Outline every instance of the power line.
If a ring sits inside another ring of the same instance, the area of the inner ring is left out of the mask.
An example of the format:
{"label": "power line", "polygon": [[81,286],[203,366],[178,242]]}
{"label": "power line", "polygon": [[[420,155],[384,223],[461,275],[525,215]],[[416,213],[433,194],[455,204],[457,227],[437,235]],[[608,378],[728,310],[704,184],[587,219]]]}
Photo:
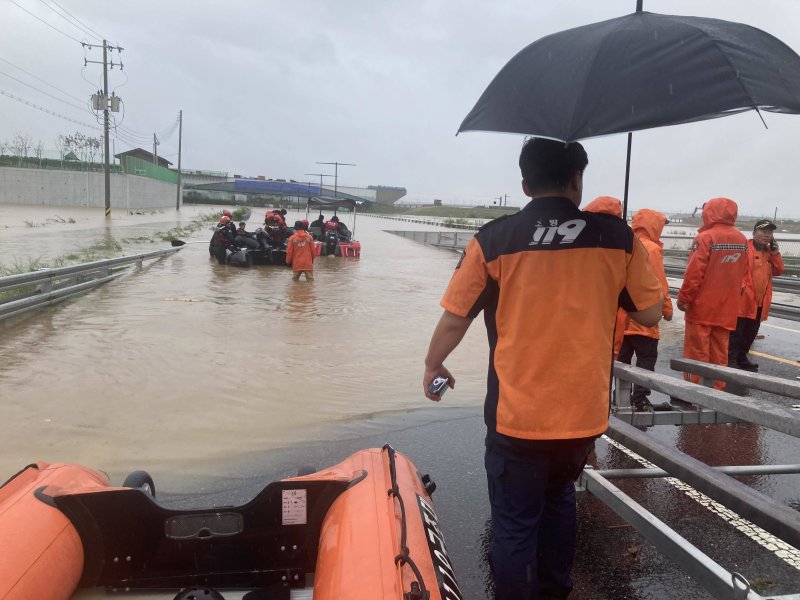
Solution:
{"label": "power line", "polygon": [[10,78],[32,89],[49,97],[57,100],[74,108],[78,108],[80,110],[84,110],[85,107],[78,106],[68,101],[58,97],[51,94],[33,86],[15,77],[1,71],[0,74]]}
{"label": "power line", "polygon": [[13,0],[8,0],[13,4],[30,15],[57,32],[74,41],[80,44],[82,42],[76,38],[72,36],[57,28],[51,24],[32,13],[23,7]]}
{"label": "power line", "polygon": [[62,93],[63,94],[81,102],[85,100],[84,98],[80,98],[61,89],[53,85],[22,68],[1,57],[0,56],[0,60],[23,72],[37,80]]}
{"label": "power line", "polygon": [[31,107],[46,113],[80,125],[92,129],[97,129],[96,126],[81,122],[33,103],[3,90],[0,90],[0,94],[1,94],[18,101]]}
{"label": "power line", "polygon": [[98,36],[90,30],[88,30],[81,25],[79,20],[77,19],[59,5],[53,0],[53,3],[57,5],[61,10],[69,15],[73,19],[70,20],[50,5],[44,0],[39,1],[68,23],[77,28],[91,37],[93,37],[99,41],[102,41],[102,36]]}

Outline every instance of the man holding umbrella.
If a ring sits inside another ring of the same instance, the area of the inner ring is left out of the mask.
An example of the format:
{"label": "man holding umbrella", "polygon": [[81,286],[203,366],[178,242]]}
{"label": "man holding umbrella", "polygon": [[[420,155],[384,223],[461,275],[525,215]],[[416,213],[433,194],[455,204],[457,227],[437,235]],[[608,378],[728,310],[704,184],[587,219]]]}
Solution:
{"label": "man holding umbrella", "polygon": [[571,571],[575,548],[576,514],[574,481],[579,475],[597,438],[608,427],[610,369],[616,312],[620,305],[635,320],[648,327],[659,322],[663,301],[662,286],[651,270],[646,250],[624,221],[613,216],[579,211],[587,156],[581,144],[533,138],[525,142],[519,160],[523,190],[532,200],[521,212],[489,222],[470,241],[441,301],[444,312],[431,339],[422,380],[426,396],[435,402],[441,398],[428,388],[436,377],[447,377],[451,388],[456,381],[443,363],[462,339],[473,319],[483,310],[490,348],[484,417],[487,427],[485,461],[492,518],[492,543],[489,553],[497,600],[566,598],[572,588]]}

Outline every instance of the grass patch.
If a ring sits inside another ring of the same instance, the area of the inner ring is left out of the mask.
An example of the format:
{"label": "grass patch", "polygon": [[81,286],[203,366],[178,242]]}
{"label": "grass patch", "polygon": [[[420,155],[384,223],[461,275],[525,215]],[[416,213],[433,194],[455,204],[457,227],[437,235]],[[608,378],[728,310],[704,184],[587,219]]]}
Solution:
{"label": "grass patch", "polygon": [[[222,213],[208,213],[199,216],[185,226],[173,228],[165,232],[160,232],[147,236],[138,236],[119,240],[108,234],[98,241],[90,245],[61,256],[46,261],[41,257],[15,257],[11,263],[6,264],[0,263],[0,277],[22,274],[48,268],[57,268],[74,264],[97,261],[118,256],[123,249],[125,244],[160,243],[191,234],[201,229],[209,222],[217,222]],[[16,295],[20,295],[23,290],[14,290],[10,292],[0,293],[0,300],[5,300]],[[34,224],[29,227],[38,227],[44,224]],[[74,222],[73,218],[65,222]]]}

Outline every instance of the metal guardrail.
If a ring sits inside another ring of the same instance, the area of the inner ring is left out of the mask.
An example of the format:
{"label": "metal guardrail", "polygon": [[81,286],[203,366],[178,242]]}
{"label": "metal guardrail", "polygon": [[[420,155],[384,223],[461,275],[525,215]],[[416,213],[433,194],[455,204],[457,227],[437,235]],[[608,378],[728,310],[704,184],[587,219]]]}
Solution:
{"label": "metal guardrail", "polygon": [[387,231],[386,232],[428,245],[455,250],[456,251],[463,251],[471,238],[474,237],[474,231],[464,232],[430,231]]}
{"label": "metal guardrail", "polygon": [[[606,436],[661,468],[632,469],[605,471],[586,468],[581,477],[578,488],[589,491],[635,528],[663,554],[671,559],[716,598],[758,600],[766,599],[753,590],[744,576],[726,570],[610,482],[611,478],[656,477],[667,476],[678,479],[715,501],[725,506],[786,545],[792,551],[800,547],[800,513],[732,478],[745,473],[800,474],[800,465],[766,465],[727,467],[711,467],[659,441],[636,427],[670,423],[681,424],[726,422],[743,420],[800,438],[800,414],[775,403],[748,397],[742,397],[665,375],[644,370],[617,362],[614,366],[616,381],[615,404]],[[676,359],[671,362],[672,368],[695,373],[708,380],[710,386],[715,378],[793,398],[800,398],[800,383],[685,359]],[[666,412],[633,413],[630,406],[631,383],[636,383],[684,401],[686,409],[677,408]],[[800,595],[766,598],[800,600]]]}
{"label": "metal guardrail", "polygon": [[[800,278],[792,277],[779,276],[773,277],[772,282],[774,291],[789,293],[800,293]],[[668,277],[683,278],[685,271],[685,266],[671,265],[664,264],[665,273]]]}
{"label": "metal guardrail", "polygon": [[[418,218],[406,216],[400,216],[370,213],[369,212],[359,213],[360,215],[389,220],[445,227],[455,229],[461,229],[470,231],[474,234],[488,219],[472,219],[473,223],[465,223],[447,222],[447,218],[438,218],[434,217],[424,218]],[[390,232],[399,234],[402,232]]]}
{"label": "metal guardrail", "polygon": [[[141,267],[144,260],[155,259],[173,254],[182,248],[178,247],[169,249],[52,269],[46,269],[0,278],[0,321],[45,306],[51,305],[94,288],[127,273],[131,264]],[[10,294],[17,290],[21,290],[19,294]]]}

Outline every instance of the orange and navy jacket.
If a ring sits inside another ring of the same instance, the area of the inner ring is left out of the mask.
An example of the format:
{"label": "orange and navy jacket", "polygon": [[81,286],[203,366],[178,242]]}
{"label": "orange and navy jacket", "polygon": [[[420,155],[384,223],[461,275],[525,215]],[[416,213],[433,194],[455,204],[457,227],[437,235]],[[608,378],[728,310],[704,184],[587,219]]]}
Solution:
{"label": "orange and navy jacket", "polygon": [[[666,277],[663,264],[663,243],[659,240],[666,221],[666,215],[651,209],[640,209],[634,215],[631,222],[632,229],[647,251],[651,268],[661,283],[664,299],[661,315],[665,318],[671,318],[673,311],[672,301],[669,295],[669,287]],[[659,340],[659,326],[646,327],[629,318],[627,318],[624,331],[625,335],[639,335]]]}
{"label": "orange and navy jacket", "polygon": [[649,266],[646,252],[623,220],[608,215],[581,212],[568,198],[550,197],[532,200],[522,211],[487,223],[471,240],[457,266],[440,304],[445,310],[461,317],[474,318],[483,310],[490,350],[485,415],[488,430],[487,439],[550,440],[595,437],[607,429],[614,326],[618,305],[635,312],[662,301],[661,285]]}
{"label": "orange and navy jacket", "polygon": [[734,201],[726,198],[715,198],[705,203],[702,214],[703,224],[694,239],[683,281],[677,300],[688,305],[685,315],[686,322],[735,330],[737,322],[744,279],[749,276],[746,238],[734,225],[737,217],[738,207]]}
{"label": "orange and navy jacket", "polygon": [[[755,320],[758,307],[762,306],[761,321],[767,320],[772,298],[772,277],[783,274],[785,267],[780,253],[773,255],[767,249],[757,250],[752,239],[748,243],[748,261],[750,277],[745,277],[743,284],[743,291],[741,299],[739,316]],[[763,293],[759,301],[759,292]]]}
{"label": "orange and navy jacket", "polygon": [[290,236],[287,241],[286,262],[291,263],[293,271],[313,271],[314,249],[315,243],[313,237],[305,231],[301,230]]}

